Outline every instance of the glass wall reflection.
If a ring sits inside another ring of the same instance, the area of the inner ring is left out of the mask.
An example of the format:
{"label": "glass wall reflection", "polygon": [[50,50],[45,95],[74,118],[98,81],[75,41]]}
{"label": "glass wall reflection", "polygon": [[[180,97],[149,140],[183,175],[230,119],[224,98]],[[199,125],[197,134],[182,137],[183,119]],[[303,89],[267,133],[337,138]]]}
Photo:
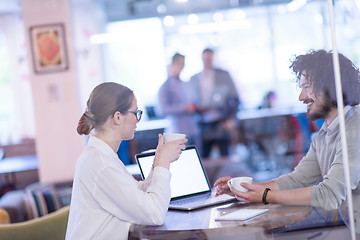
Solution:
{"label": "glass wall reflection", "polygon": [[[242,99],[244,108],[254,108],[260,104],[265,93],[271,90],[278,94],[277,106],[291,106],[299,104],[294,95],[299,94],[293,83],[289,81],[292,77],[289,70],[290,60],[295,54],[301,54],[306,52],[310,49],[330,49],[331,45],[327,7],[326,1],[311,1],[297,9],[290,9],[286,4],[230,9],[194,14],[187,14],[126,21],[107,23],[107,31],[113,38],[111,43],[106,44],[105,66],[107,66],[107,80],[116,80],[132,87],[143,97],[140,105],[151,105],[156,103],[156,93],[147,91],[147,84],[151,83],[154,89],[158,88],[166,78],[167,65],[172,54],[178,51],[186,56],[185,68],[182,73],[182,79],[187,80],[194,74],[201,70],[201,51],[206,47],[214,47],[217,51],[216,64],[223,69],[229,70],[235,82]],[[360,20],[359,11],[354,1],[338,1],[335,6],[336,21],[338,33],[339,51],[343,53],[358,65],[360,58],[360,50],[358,45],[360,30],[355,23]],[[116,33],[121,34],[121,39],[116,37]],[[141,83],[136,86],[137,80]]]}

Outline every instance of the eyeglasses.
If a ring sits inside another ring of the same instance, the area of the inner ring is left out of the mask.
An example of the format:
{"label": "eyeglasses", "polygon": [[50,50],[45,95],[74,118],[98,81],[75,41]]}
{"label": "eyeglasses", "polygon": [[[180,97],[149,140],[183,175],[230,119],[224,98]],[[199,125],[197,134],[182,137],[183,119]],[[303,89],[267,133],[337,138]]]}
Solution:
{"label": "eyeglasses", "polygon": [[142,110],[138,110],[134,111],[126,111],[126,113],[133,113],[136,117],[137,121],[140,121],[142,116],[143,112]]}

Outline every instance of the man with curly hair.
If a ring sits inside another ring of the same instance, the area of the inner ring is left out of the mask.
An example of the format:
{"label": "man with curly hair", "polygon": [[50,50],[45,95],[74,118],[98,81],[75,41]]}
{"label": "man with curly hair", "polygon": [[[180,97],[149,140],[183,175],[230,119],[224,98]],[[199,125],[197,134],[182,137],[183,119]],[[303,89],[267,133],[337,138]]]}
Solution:
{"label": "man with curly hair", "polygon": [[[324,124],[314,138],[308,151],[293,172],[269,181],[255,184],[242,184],[249,192],[240,192],[233,188],[229,188],[226,183],[231,177],[225,177],[218,179],[215,183],[218,195],[225,193],[235,195],[237,199],[248,203],[252,202],[275,203],[295,205],[307,205],[315,207],[320,207],[327,210],[334,209],[341,209],[346,211],[339,211],[346,214],[347,202],[347,193],[344,173],[343,154],[341,142],[333,65],[332,53],[324,50],[317,51],[311,51],[307,54],[295,57],[290,67],[296,76],[296,81],[301,89],[299,100],[307,105],[307,114],[310,120],[325,119]],[[352,191],[357,231],[360,231],[360,108],[360,78],[359,69],[347,58],[339,53],[340,70],[342,86],[342,94],[344,102],[344,113],[350,172],[350,184]]]}

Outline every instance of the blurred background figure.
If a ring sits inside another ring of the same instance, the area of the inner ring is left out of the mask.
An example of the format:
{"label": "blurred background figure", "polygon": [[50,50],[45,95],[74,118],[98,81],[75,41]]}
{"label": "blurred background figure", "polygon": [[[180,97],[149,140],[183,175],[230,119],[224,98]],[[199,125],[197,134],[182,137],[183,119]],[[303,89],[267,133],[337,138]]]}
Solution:
{"label": "blurred background figure", "polygon": [[213,62],[214,50],[207,48],[202,52],[203,69],[201,72],[193,76],[190,81],[192,88],[196,90],[197,103],[199,107],[200,118],[199,122],[201,131],[202,149],[202,157],[208,158],[212,149],[213,145],[217,145],[219,149],[221,156],[227,156],[229,153],[229,149],[231,142],[231,130],[234,129],[234,120],[238,109],[239,101],[239,97],[232,79],[228,72],[214,67]]}
{"label": "blurred background figure", "polygon": [[[280,156],[279,150],[282,146],[279,141],[278,134],[283,124],[284,118],[283,116],[266,116],[264,117],[260,117],[244,121],[242,123],[245,130],[246,138],[246,143],[248,148],[250,152],[250,159],[248,159],[248,163],[249,167],[255,171],[272,170],[276,169]],[[260,112],[265,110],[266,112],[276,110],[276,103],[277,95],[275,91],[269,90],[271,91],[266,92],[261,103],[259,104],[257,108]],[[281,157],[283,155],[281,152]]]}
{"label": "blurred background figure", "polygon": [[275,105],[277,97],[275,92],[274,91],[270,91],[264,96],[263,101],[259,107],[258,108],[258,109],[269,108],[273,108]]}
{"label": "blurred background figure", "polygon": [[179,133],[184,133],[187,135],[188,145],[195,145],[201,149],[199,136],[199,132],[195,118],[196,118],[196,114],[197,108],[192,99],[195,94],[194,93],[188,82],[185,82],[180,79],[180,74],[184,67],[185,61],[185,56],[179,53],[175,53],[172,58],[171,63],[169,67],[167,79],[160,88],[158,94],[158,103],[157,110],[158,114],[170,119],[170,125],[166,130],[166,132]]}

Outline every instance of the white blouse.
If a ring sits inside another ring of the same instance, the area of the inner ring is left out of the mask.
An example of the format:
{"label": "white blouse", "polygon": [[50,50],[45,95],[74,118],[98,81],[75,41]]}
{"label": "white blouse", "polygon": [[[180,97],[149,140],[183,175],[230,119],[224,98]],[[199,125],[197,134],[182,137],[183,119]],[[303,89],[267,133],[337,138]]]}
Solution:
{"label": "white blouse", "polygon": [[129,228],[132,223],[148,225],[161,225],[164,221],[170,199],[170,182],[171,174],[168,169],[161,167],[155,167],[145,181],[137,181],[133,177],[127,170],[114,151],[104,142],[94,136],[90,136],[88,144],[77,162],[75,172],[66,238],[75,240],[86,239],[127,239]]}

